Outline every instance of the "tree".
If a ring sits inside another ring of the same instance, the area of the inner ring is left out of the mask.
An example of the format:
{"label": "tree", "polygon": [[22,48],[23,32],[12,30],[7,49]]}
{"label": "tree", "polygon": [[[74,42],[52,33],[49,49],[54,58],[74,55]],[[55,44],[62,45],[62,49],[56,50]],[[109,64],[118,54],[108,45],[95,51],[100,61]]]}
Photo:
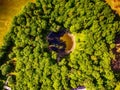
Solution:
{"label": "tree", "polygon": [[[11,87],[16,90],[64,90],[62,89],[69,90],[80,86],[84,86],[88,89],[93,90],[112,90],[118,87],[120,79],[119,78],[120,73],[116,73],[112,71],[110,64],[111,64],[111,59],[116,58],[112,50],[115,46],[115,40],[116,33],[120,33],[119,22],[119,17],[115,16],[105,2],[101,0],[37,0],[37,3],[28,3],[20,14],[14,18],[10,31],[5,38],[5,42],[3,46],[0,50],[0,72],[4,75],[0,75],[0,76],[4,77],[0,81],[2,83],[5,79],[6,75],[10,75],[15,76],[15,78],[11,78],[10,83]],[[49,32],[59,32],[60,28],[66,29],[75,36],[76,47],[68,56],[62,57],[60,62],[56,63],[56,53],[49,50],[48,47],[49,43],[46,38]],[[12,66],[12,61],[15,61],[13,68]],[[115,86],[117,82],[117,87]]]}

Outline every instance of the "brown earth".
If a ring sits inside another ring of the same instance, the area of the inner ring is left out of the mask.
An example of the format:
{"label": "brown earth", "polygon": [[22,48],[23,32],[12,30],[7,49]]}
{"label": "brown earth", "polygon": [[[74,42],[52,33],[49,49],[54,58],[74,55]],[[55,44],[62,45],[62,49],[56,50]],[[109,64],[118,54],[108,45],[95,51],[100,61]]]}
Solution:
{"label": "brown earth", "polygon": [[11,25],[12,20],[15,15],[19,14],[23,7],[29,2],[35,2],[35,0],[0,0],[0,47],[3,43],[3,38],[9,30],[9,29]]}

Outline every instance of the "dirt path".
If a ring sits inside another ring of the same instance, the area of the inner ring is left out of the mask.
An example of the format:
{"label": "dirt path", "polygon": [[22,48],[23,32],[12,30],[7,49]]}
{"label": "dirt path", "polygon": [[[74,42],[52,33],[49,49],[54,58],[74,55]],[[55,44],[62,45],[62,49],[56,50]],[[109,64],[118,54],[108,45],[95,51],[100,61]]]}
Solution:
{"label": "dirt path", "polygon": [[12,20],[15,15],[19,14],[21,10],[25,5],[26,4],[29,2],[35,2],[35,0],[0,0],[0,47],[3,43],[3,38],[9,30]]}

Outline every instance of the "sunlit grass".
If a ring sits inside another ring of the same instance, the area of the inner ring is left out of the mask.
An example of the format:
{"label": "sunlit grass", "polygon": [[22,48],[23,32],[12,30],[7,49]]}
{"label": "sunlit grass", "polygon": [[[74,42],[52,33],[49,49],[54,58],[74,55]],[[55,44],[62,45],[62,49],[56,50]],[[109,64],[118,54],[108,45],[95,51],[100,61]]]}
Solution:
{"label": "sunlit grass", "polygon": [[32,2],[36,1],[34,0],[0,0],[0,47],[3,43],[3,39],[6,34],[9,30],[12,20],[15,15],[19,14],[21,10],[25,5],[26,4],[31,1]]}

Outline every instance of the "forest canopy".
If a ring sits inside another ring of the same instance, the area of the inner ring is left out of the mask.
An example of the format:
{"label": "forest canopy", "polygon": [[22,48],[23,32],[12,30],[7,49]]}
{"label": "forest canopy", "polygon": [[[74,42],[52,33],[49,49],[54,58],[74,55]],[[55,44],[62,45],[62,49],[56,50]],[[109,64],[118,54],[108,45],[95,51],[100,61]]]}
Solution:
{"label": "forest canopy", "polygon": [[[111,60],[115,59],[115,55],[112,51],[115,47],[115,40],[116,34],[120,34],[120,17],[114,13],[106,3],[102,0],[36,0],[36,3],[29,3],[25,6],[20,15],[14,17],[10,31],[6,36],[4,41],[4,45],[0,49],[0,89],[2,89],[4,83],[8,76],[11,76],[8,82],[8,86],[12,88],[12,90],[70,90],[79,86],[84,86],[88,90],[109,90],[120,89],[119,84],[120,86],[120,82],[119,75],[120,77],[120,72],[114,72],[111,68]],[[65,28],[75,36],[75,40],[76,44],[74,51],[68,55],[64,57],[57,63],[56,58],[56,53],[48,49],[48,42],[46,39],[47,36],[51,31],[58,32],[60,28]]]}

